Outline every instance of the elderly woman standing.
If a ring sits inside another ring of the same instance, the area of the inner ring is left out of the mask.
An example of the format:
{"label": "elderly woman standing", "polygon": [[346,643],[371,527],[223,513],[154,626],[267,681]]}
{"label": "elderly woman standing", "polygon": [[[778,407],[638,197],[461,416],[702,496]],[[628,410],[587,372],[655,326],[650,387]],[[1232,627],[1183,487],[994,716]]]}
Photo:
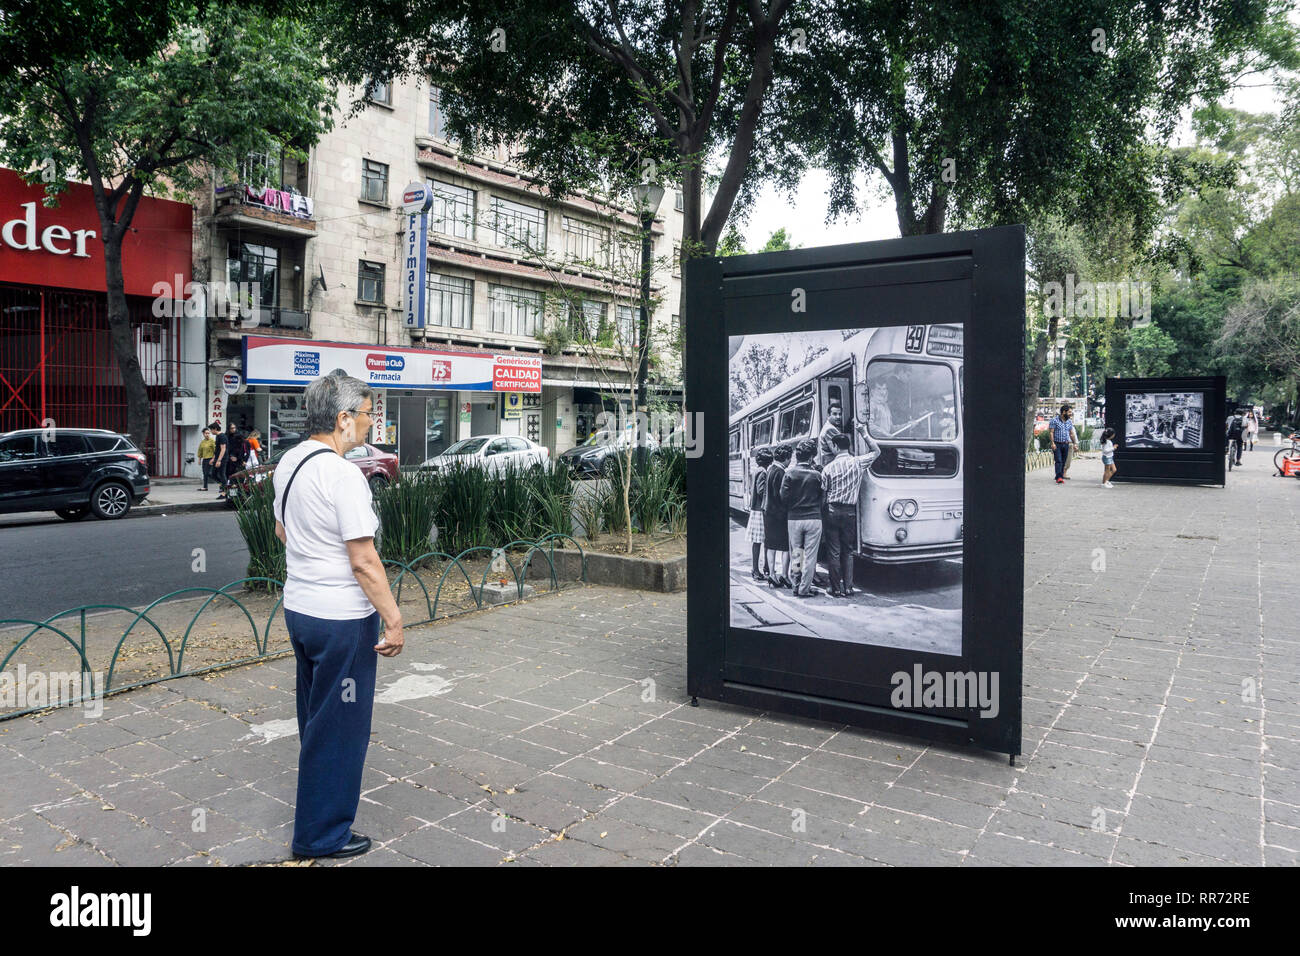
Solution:
{"label": "elderly woman standing", "polygon": [[[365,475],[342,456],[362,443],[371,427],[372,389],[338,370],[317,380],[305,391],[308,439],[285,454],[274,471],[276,533],[286,545],[287,577],[284,595],[285,620],[297,661],[297,715],[300,738],[299,774],[292,850],[296,857],[346,857],[366,852],[372,841],[351,831],[358,807],[363,767],[369,739],[378,654],[395,657],[403,647],[402,620],[373,541],[378,525]],[[386,630],[383,640],[378,640],[381,618]]]}

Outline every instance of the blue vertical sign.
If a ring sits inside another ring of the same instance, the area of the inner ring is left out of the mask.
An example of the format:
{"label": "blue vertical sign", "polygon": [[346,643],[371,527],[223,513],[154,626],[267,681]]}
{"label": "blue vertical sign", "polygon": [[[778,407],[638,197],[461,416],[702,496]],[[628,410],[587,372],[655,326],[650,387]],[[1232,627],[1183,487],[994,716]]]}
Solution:
{"label": "blue vertical sign", "polygon": [[432,203],[432,191],[426,183],[411,183],[406,186],[403,192],[402,210],[407,214],[406,237],[402,270],[403,282],[403,295],[405,308],[404,327],[424,329],[425,325],[427,263],[427,215]]}

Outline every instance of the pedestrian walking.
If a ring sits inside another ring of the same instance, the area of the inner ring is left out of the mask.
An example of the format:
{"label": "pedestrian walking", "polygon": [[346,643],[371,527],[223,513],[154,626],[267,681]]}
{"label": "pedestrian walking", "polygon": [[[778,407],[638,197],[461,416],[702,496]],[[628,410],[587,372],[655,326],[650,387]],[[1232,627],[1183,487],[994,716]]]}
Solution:
{"label": "pedestrian walking", "polygon": [[795,597],[805,598],[824,593],[812,586],[817,567],[818,551],[822,535],[822,504],[824,497],[823,475],[813,467],[818,443],[809,438],[798,442],[795,452],[796,463],[786,471],[781,484],[781,495],[786,505],[792,576]]}
{"label": "pedestrian walking", "polygon": [[1248,446],[1248,450],[1252,451],[1259,431],[1259,422],[1253,408],[1246,417],[1246,433],[1245,438]]}
{"label": "pedestrian walking", "polygon": [[[276,533],[286,545],[285,621],[297,662],[296,698],[300,748],[292,851],[296,857],[349,857],[369,850],[371,839],[353,832],[371,726],[378,654],[393,658],[403,647],[403,621],[373,541],[378,525],[365,475],[343,456],[361,443],[372,424],[373,390],[367,385],[338,371],[317,379],[305,392],[308,439],[286,453],[273,475]],[[386,633],[379,639],[381,620]]]}
{"label": "pedestrian walking", "polygon": [[827,511],[823,529],[827,544],[827,557],[830,579],[830,596],[835,598],[848,597],[853,594],[853,557],[857,542],[858,507],[862,481],[870,464],[880,454],[880,448],[863,429],[858,429],[870,451],[857,457],[850,455],[850,440],[848,435],[840,434],[832,439],[836,449],[836,456],[823,470]]}
{"label": "pedestrian walking", "polygon": [[764,514],[764,546],[766,550],[769,570],[769,584],[775,588],[793,586],[789,576],[789,545],[787,512],[782,495],[782,482],[792,455],[792,447],[784,442],[773,450],[773,463],[768,467],[765,489]]}
{"label": "pedestrian walking", "polygon": [[202,438],[199,444],[197,454],[200,463],[202,474],[202,483],[199,489],[209,491],[209,484],[213,471],[213,462],[216,452],[216,442],[211,428],[205,427],[202,432]]}
{"label": "pedestrian walking", "polygon": [[1053,417],[1048,424],[1052,434],[1056,483],[1061,484],[1066,480],[1064,473],[1067,457],[1072,448],[1077,446],[1077,435],[1072,420],[1072,407],[1066,404],[1061,406],[1058,415]]}
{"label": "pedestrian walking", "polygon": [[247,446],[244,436],[233,422],[228,425],[227,442],[227,483],[236,474],[244,470],[247,451]]}
{"label": "pedestrian walking", "polygon": [[247,469],[258,467],[262,458],[262,446],[260,440],[260,430],[254,429],[248,433],[246,441],[248,450],[245,465]]}
{"label": "pedestrian walking", "polygon": [[213,463],[213,475],[219,486],[218,499],[224,499],[227,495],[227,469],[228,461],[227,457],[229,437],[219,422],[214,421],[209,427],[213,433],[216,451]]}
{"label": "pedestrian walking", "polygon": [[1107,488],[1114,488],[1110,480],[1117,471],[1114,458],[1115,450],[1118,444],[1113,440],[1117,437],[1114,428],[1106,428],[1101,435],[1102,446],[1101,450],[1102,462],[1104,467],[1103,486]]}
{"label": "pedestrian walking", "polygon": [[746,532],[746,539],[750,542],[752,550],[752,566],[751,577],[756,581],[766,581],[765,570],[767,563],[764,559],[762,569],[759,561],[764,558],[764,505],[766,496],[767,470],[774,460],[771,451],[767,449],[759,449],[754,456],[756,467],[751,486],[750,514]]}

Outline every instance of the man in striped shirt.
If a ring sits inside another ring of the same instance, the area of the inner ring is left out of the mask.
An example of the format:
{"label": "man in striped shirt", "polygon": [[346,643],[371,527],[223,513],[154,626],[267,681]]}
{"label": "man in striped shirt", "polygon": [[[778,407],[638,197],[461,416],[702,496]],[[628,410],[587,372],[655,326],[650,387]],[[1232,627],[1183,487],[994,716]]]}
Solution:
{"label": "man in striped shirt", "polygon": [[861,484],[867,468],[880,453],[880,449],[863,428],[858,428],[869,451],[865,454],[856,457],[849,454],[850,438],[842,433],[830,437],[836,449],[836,456],[822,469],[826,491],[827,515],[824,529],[831,584],[830,597],[849,597],[853,592],[853,555],[856,547],[857,525],[857,510]]}

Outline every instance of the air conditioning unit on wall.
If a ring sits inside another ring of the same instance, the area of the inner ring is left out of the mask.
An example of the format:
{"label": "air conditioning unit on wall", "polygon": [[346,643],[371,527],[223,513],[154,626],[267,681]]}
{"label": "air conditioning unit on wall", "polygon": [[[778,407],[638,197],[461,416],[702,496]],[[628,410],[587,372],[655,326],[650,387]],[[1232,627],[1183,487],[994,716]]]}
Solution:
{"label": "air conditioning unit on wall", "polygon": [[199,397],[175,397],[173,401],[173,424],[177,426],[191,426],[203,424],[202,420],[202,409]]}

